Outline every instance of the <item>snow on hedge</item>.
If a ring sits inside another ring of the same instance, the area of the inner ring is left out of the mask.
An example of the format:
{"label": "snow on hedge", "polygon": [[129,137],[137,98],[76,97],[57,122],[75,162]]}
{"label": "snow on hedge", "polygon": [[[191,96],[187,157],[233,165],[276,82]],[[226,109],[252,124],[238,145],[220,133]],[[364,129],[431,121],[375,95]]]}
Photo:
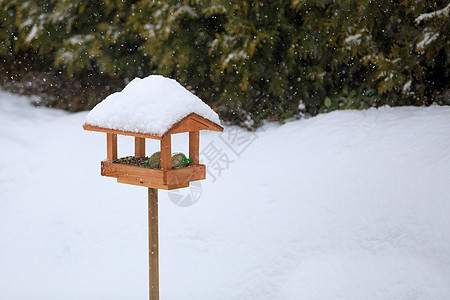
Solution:
{"label": "snow on hedge", "polygon": [[415,23],[419,23],[423,20],[427,20],[431,19],[435,17],[439,17],[443,15],[448,15],[450,10],[450,2],[447,6],[437,11],[436,11],[429,13],[422,14],[414,20]]}
{"label": "snow on hedge", "polygon": [[107,97],[94,108],[87,116],[86,123],[92,125],[110,129],[161,135],[165,133],[170,127],[191,113],[195,113],[215,123],[220,124],[219,116],[211,108],[195,95],[190,92],[182,86],[175,80],[158,75],[152,75],[142,79],[138,78],[134,79],[120,92],[113,93]]}

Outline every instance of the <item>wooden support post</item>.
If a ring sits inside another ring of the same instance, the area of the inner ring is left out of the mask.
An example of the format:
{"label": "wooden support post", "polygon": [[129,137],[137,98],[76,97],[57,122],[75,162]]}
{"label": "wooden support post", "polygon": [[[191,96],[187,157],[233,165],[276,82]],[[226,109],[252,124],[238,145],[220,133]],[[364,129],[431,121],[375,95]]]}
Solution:
{"label": "wooden support post", "polygon": [[137,137],[135,137],[135,156],[138,157],[145,157],[145,138]]}
{"label": "wooden support post", "polygon": [[189,132],[189,158],[193,160],[192,161],[190,164],[191,165],[198,165],[199,163],[199,131],[193,131]]}
{"label": "wooden support post", "polygon": [[161,168],[165,170],[168,170],[172,168],[171,159],[171,134],[164,136],[161,141]]}
{"label": "wooden support post", "polygon": [[149,238],[149,300],[159,300],[159,265],[158,242],[158,189],[148,188],[148,204]]}
{"label": "wooden support post", "polygon": [[112,161],[113,161],[117,159],[117,134],[107,133],[107,160]]}

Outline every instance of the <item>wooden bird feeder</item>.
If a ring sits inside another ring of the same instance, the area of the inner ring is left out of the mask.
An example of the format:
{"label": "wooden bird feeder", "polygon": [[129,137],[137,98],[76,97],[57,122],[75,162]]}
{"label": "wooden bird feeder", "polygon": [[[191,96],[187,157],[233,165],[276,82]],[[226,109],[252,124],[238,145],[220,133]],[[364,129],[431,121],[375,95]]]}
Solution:
{"label": "wooden bird feeder", "polygon": [[[170,190],[188,187],[191,181],[202,180],[206,178],[206,169],[205,165],[199,163],[199,131],[204,130],[223,131],[223,128],[219,125],[194,113],[191,113],[176,123],[162,135],[117,130],[95,126],[86,123],[82,126],[85,130],[103,132],[107,133],[107,159],[101,162],[101,175],[111,177],[117,178],[117,182],[159,189]],[[118,159],[117,154],[117,135],[120,134],[135,137],[135,157],[145,157],[145,138],[160,140],[161,162],[161,169],[154,169],[138,166],[114,163]],[[189,132],[189,157],[192,161],[187,168],[182,168],[172,169],[171,158],[171,134]]]}
{"label": "wooden bird feeder", "polygon": [[[105,132],[107,136],[107,158],[101,162],[101,175],[116,178],[119,183],[148,187],[149,254],[149,296],[151,300],[159,299],[159,265],[158,242],[158,189],[170,190],[188,187],[191,181],[202,180],[206,178],[206,166],[199,163],[199,130],[210,130],[222,132],[223,128],[216,113],[199,99],[173,80],[155,75],[142,79],[135,79],[122,91],[123,95],[113,94],[105,99],[105,106],[102,102],[94,108],[88,116],[83,128],[89,131]],[[135,137],[135,158],[146,158],[145,138],[160,140],[161,164],[161,169],[153,169],[148,167],[118,163],[117,138],[119,134]],[[192,160],[186,168],[172,168],[171,151],[171,134],[189,133],[189,158]],[[167,114],[169,121],[165,123],[165,131],[158,130],[154,132],[136,129],[132,125],[133,130],[126,130],[128,117],[132,116],[134,124],[146,123],[151,128],[153,123],[160,124]],[[141,110],[135,110],[134,114],[129,112],[130,106],[136,104],[146,106]],[[163,98],[162,102],[167,103],[167,113],[164,107],[157,98]],[[177,110],[177,120],[174,121],[173,110]],[[173,105],[174,101],[181,104],[182,109]],[[109,120],[122,120],[119,125]],[[134,98],[147,98],[145,102]],[[180,98],[186,98],[185,102],[180,102]],[[118,97],[121,103],[117,105]],[[115,99],[109,99],[112,95]],[[131,94],[132,100],[128,99]],[[89,118],[92,113],[94,117]],[[133,117],[138,114],[138,118]],[[158,120],[153,122],[153,118]]]}

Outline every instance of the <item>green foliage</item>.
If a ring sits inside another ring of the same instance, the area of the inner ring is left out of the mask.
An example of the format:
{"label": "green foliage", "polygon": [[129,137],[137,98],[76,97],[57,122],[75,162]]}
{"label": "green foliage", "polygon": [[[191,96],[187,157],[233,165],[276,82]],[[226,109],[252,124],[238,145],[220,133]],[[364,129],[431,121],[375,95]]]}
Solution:
{"label": "green foliage", "polygon": [[[358,109],[383,105],[406,105],[449,104],[449,17],[450,5],[445,1],[404,0],[400,1],[343,0],[339,1],[299,0],[250,1],[224,0],[159,1],[129,0],[86,1],[81,0],[0,0],[0,58],[6,68],[0,74],[6,79],[12,77],[9,68],[23,74],[13,79],[30,80],[22,73],[37,72],[56,75],[54,86],[58,80],[82,86],[111,86],[110,92],[120,87],[132,78],[156,73],[175,78],[218,111],[223,119],[249,127],[256,127],[265,119],[281,121],[306,113],[313,115],[338,109]],[[103,97],[106,90],[98,88],[99,94],[83,92],[86,99],[78,102],[78,108],[89,108]],[[64,101],[70,104],[82,96],[58,96],[55,101]],[[46,93],[59,93],[53,88],[47,88]]]}

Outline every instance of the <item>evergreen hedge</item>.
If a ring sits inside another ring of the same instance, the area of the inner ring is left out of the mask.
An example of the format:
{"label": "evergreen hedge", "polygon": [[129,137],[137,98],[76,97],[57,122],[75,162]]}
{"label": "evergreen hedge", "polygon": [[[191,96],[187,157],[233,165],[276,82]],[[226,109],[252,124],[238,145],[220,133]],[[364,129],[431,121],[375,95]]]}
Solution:
{"label": "evergreen hedge", "polygon": [[17,92],[44,95],[48,105],[74,110],[89,109],[108,94],[122,88],[130,79],[154,74],[162,74],[176,79],[218,111],[224,119],[250,127],[258,126],[263,119],[282,120],[307,113],[311,115],[338,109],[357,109],[387,105],[409,105],[450,104],[449,79],[450,42],[448,38],[450,5],[445,1],[406,0],[402,1],[378,0],[327,1],[311,0],[215,1],[81,0],[0,0],[0,82],[4,87]]}

